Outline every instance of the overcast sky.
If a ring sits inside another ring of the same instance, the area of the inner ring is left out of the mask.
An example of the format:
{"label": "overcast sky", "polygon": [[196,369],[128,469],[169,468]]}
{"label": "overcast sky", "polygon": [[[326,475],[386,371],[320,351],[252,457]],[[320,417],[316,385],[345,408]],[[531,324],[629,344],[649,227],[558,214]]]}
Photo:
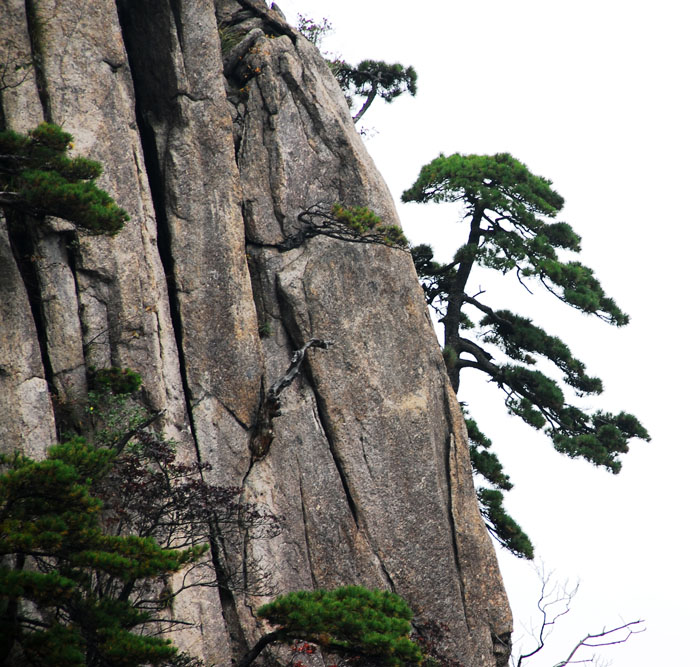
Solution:
{"label": "overcast sky", "polygon": [[[517,487],[507,495],[508,508],[533,539],[538,555],[559,579],[582,582],[571,613],[557,626],[546,653],[525,663],[531,667],[554,666],[583,635],[627,621],[645,618],[648,631],[602,653],[618,667],[637,667],[692,664],[699,659],[692,641],[698,627],[697,521],[700,456],[696,424],[698,360],[692,346],[697,339],[697,255],[700,245],[697,204],[700,107],[697,94],[700,53],[695,2],[519,0],[416,2],[281,0],[280,6],[293,24],[298,12],[314,18],[328,17],[335,29],[322,46],[354,63],[367,57],[413,65],[419,74],[417,98],[400,98],[390,105],[376,103],[360,123],[377,131],[366,143],[394,196],[406,231],[412,242],[430,242],[444,261],[466,240],[465,227],[458,224],[458,209],[399,203],[401,192],[413,183],[421,166],[440,154],[509,152],[548,179],[567,202],[561,216],[583,237],[582,261],[593,268],[606,290],[631,317],[631,325],[619,330],[567,308],[555,300],[497,287],[499,275],[481,274],[490,304],[514,309],[564,339],[606,385],[602,399],[586,401],[584,407],[634,412],[652,434],[652,443],[635,442],[618,477],[554,453],[547,438],[505,415],[501,395],[478,379],[464,375],[460,395],[489,436]],[[499,558],[516,619],[516,639],[534,614],[539,585],[531,566],[501,551]]]}

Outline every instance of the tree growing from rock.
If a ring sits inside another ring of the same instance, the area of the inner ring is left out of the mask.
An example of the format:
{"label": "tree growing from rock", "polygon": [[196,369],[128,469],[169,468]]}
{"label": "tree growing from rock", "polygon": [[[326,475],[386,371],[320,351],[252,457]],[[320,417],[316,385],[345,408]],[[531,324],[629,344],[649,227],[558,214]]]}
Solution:
{"label": "tree growing from rock", "polygon": [[406,92],[415,97],[417,90],[417,73],[411,65],[407,67],[399,63],[389,63],[370,59],[361,61],[358,65],[352,65],[342,60],[337,60],[331,63],[331,68],[347,98],[353,107],[355,98],[360,98],[360,109],[353,115],[353,119],[356,124],[364,115],[377,97],[389,103]]}
{"label": "tree growing from rock", "polygon": [[[35,461],[18,453],[0,458],[0,662],[78,666],[195,664],[159,634],[181,623],[170,614],[173,598],[186,587],[206,585],[232,591],[241,586],[241,541],[276,532],[276,518],[240,500],[240,490],[205,483],[206,464],[177,462],[173,446],[145,429],[161,415],[146,413],[128,396],[140,388],[140,376],[128,369],[111,368],[92,372],[94,387],[84,420],[72,426],[83,433],[51,448],[45,461]],[[8,131],[0,132],[0,207],[13,225],[42,225],[46,215],[64,218],[90,234],[116,234],[129,217],[94,181],[102,171],[98,162],[66,156],[73,138],[56,126],[45,122],[26,135]],[[247,563],[246,584],[264,582],[256,579],[255,564]],[[174,590],[171,574],[187,569]]]}
{"label": "tree growing from rock", "polygon": [[371,660],[375,664],[394,666],[419,663],[423,658],[418,645],[410,639],[412,611],[401,597],[388,591],[369,590],[359,586],[347,586],[328,591],[324,590],[294,592],[281,596],[257,610],[257,615],[280,627],[262,637],[243,659],[238,663],[238,667],[248,667],[260,654],[265,647],[276,642],[292,643],[296,640],[315,643],[334,654],[354,656]]}
{"label": "tree growing from rock", "polygon": [[[0,633],[7,640],[0,647],[3,660],[20,652],[33,664],[108,666],[150,664],[199,664],[151,631],[166,632],[182,624],[171,612],[174,598],[187,588],[209,586],[232,595],[240,590],[267,595],[267,573],[249,560],[243,564],[244,541],[273,537],[279,530],[278,520],[259,505],[242,501],[240,488],[206,482],[211,467],[198,461],[179,461],[174,445],[146,428],[161,414],[149,414],[131,397],[141,384],[139,375],[128,369],[110,368],[90,373],[96,390],[90,393],[83,430],[93,442],[80,435],[50,449],[47,460],[39,462],[17,455],[1,458],[9,471],[0,478],[0,556],[4,556],[6,567],[0,569]],[[176,582],[170,575],[179,572]]]}
{"label": "tree growing from rock", "polygon": [[[415,184],[401,195],[404,202],[460,202],[463,206],[463,218],[468,226],[467,239],[448,263],[435,262],[432,249],[426,245],[415,246],[411,252],[429,304],[437,311],[443,328],[444,355],[452,387],[458,391],[462,369],[477,370],[504,391],[506,409],[536,429],[544,429],[557,451],[618,473],[621,467],[620,456],[627,451],[630,438],[650,439],[638,418],[626,412],[586,411],[570,402],[562,384],[578,398],[602,393],[602,380],[586,373],[586,367],[561,339],[546,332],[527,317],[488,303],[484,290],[474,288],[470,279],[477,264],[503,274],[513,274],[527,291],[537,283],[564,304],[616,326],[625,326],[630,319],[607,294],[590,268],[579,262],[561,259],[558,252],[579,253],[581,239],[568,223],[552,220],[562,208],[565,200],[553,189],[549,180],[532,174],[525,165],[506,153],[493,155],[441,155],[422,168]],[[516,554],[531,558],[532,552],[521,530],[503,511],[501,491],[513,486],[474,420],[468,417],[474,467],[495,488],[479,491],[482,507],[491,531]]]}
{"label": "tree growing from rock", "polygon": [[[341,58],[324,54],[330,68],[340,85],[351,109],[359,104],[360,108],[352,117],[356,124],[364,115],[377,97],[389,103],[406,92],[415,97],[417,91],[417,74],[413,66],[405,66],[399,63],[388,63],[383,61],[367,59],[356,65],[351,65]],[[297,18],[297,30],[307,39],[319,48],[325,36],[332,31],[332,24],[325,17],[319,22],[299,14]]]}
{"label": "tree growing from rock", "polygon": [[9,130],[0,131],[0,207],[7,212],[18,212],[34,216],[40,220],[45,216],[54,216],[71,221],[82,230],[91,234],[116,234],[128,219],[127,213],[117,205],[109,195],[94,184],[102,170],[100,163],[81,157],[70,158],[67,154],[72,145],[73,137],[54,124],[42,123],[26,135]]}

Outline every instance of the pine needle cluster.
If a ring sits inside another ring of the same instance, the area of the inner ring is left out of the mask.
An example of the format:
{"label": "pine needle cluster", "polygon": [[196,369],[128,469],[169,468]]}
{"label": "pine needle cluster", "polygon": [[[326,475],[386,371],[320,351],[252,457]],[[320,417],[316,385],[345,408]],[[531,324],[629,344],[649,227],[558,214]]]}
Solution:
{"label": "pine needle cluster", "polygon": [[129,218],[126,212],[117,206],[111,197],[96,185],[95,180],[102,174],[100,163],[81,157],[69,158],[67,152],[72,146],[73,137],[54,124],[42,123],[26,135],[7,130],[0,131],[0,207],[16,210],[36,217],[53,216],[68,220],[89,234],[116,234]]}
{"label": "pine needle cluster", "polygon": [[371,590],[358,586],[347,586],[329,590],[302,591],[286,594],[257,609],[257,615],[281,627],[269,635],[276,641],[292,642],[297,639],[315,643],[332,653],[343,655],[363,656],[377,664],[396,666],[421,663],[422,656],[419,646],[410,639],[412,611],[401,597],[388,591]]}

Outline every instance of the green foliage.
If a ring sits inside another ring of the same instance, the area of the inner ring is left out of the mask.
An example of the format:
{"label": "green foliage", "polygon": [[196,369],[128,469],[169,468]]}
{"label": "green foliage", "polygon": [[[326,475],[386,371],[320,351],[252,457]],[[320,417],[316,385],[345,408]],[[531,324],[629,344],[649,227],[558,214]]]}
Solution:
{"label": "green foliage", "polygon": [[470,457],[473,469],[491,484],[500,489],[505,490],[510,490],[513,486],[508,475],[505,473],[502,464],[495,453],[488,451],[492,444],[492,441],[484,435],[474,420],[465,416],[465,422],[468,431],[470,446]]}
{"label": "green foliage", "polygon": [[[444,264],[436,261],[429,245],[419,245],[410,250],[428,302],[438,313],[443,326],[448,374],[456,392],[462,368],[478,369],[504,391],[507,410],[536,429],[545,429],[557,450],[571,457],[581,457],[616,474],[620,469],[619,456],[628,451],[628,441],[633,438],[650,439],[646,430],[635,417],[626,413],[588,412],[570,404],[561,381],[579,398],[602,393],[602,380],[586,373],[586,367],[560,338],[549,334],[529,319],[506,309],[495,309],[480,299],[483,289],[473,296],[469,293],[469,280],[475,264],[513,276],[530,292],[528,285],[536,282],[571,307],[616,326],[626,325],[630,318],[606,295],[591,269],[576,261],[564,260],[558,253],[579,253],[581,239],[567,223],[553,220],[562,208],[565,200],[551,187],[551,181],[532,174],[525,165],[508,154],[440,156],[422,168],[415,184],[401,195],[404,202],[461,202],[464,219],[469,225],[467,240],[455,253],[453,260]],[[522,530],[503,510],[500,493],[483,488],[480,492],[483,512],[505,546],[524,556],[529,552],[521,542]],[[473,420],[467,421],[472,441],[473,469],[498,489],[507,490],[512,486],[501,465]]]}
{"label": "green foliage", "polygon": [[[138,583],[171,573],[200,558],[206,547],[195,547],[181,550],[163,549],[150,537],[105,535],[101,522],[102,502],[91,493],[94,483],[107,475],[114,461],[114,451],[94,448],[79,436],[51,448],[45,461],[36,461],[19,454],[0,456],[4,471],[0,478],[0,553],[3,565],[0,569],[0,634],[4,639],[0,647],[2,661],[19,646],[30,662],[37,664],[66,665],[118,665],[161,664],[175,655],[177,649],[164,639],[142,636],[137,629],[152,618],[155,606],[137,608],[130,602],[130,593]],[[34,615],[25,606],[30,601],[40,613]]]}
{"label": "green foliage", "polygon": [[[161,633],[178,621],[171,616],[171,600],[188,586],[210,586],[240,591],[240,571],[235,570],[238,553],[243,553],[243,540],[274,536],[279,531],[277,520],[257,505],[240,502],[240,488],[209,485],[203,477],[210,468],[207,464],[177,462],[173,445],[143,429],[158,416],[145,413],[125,391],[138,389],[140,377],[127,369],[106,369],[100,391],[91,392],[85,431],[104,446],[96,447],[78,435],[50,449],[46,460],[38,462],[17,454],[0,458],[5,471],[0,477],[0,646],[0,663],[21,653],[30,664],[109,667],[149,664],[182,667],[204,664],[176,650],[168,640],[144,634],[144,628],[156,624]],[[245,590],[265,595],[264,578],[252,563],[246,563]],[[183,569],[180,586],[173,591],[166,575]],[[215,568],[208,544],[213,544],[223,558]]]}
{"label": "green foliage", "polygon": [[127,444],[121,440],[137,431],[140,426],[147,422],[149,418],[147,411],[130,395],[125,393],[116,393],[103,387],[97,390],[88,393],[87,420],[82,426],[90,434],[90,438],[95,445],[102,447],[116,447],[118,443]]}
{"label": "green foliage", "polygon": [[399,226],[384,224],[379,216],[366,207],[354,206],[346,206],[336,203],[329,208],[323,204],[316,204],[298,214],[298,220],[301,224],[299,230],[277,246],[285,251],[299,246],[307,239],[322,235],[341,240],[358,243],[371,243],[406,249],[408,242]]}
{"label": "green foliage", "polygon": [[[508,514],[503,506],[503,494],[498,491],[484,487],[476,488],[481,512],[488,530],[502,546],[518,557],[529,559],[534,558],[534,548],[528,536],[514,519]],[[473,471],[497,489],[505,491],[512,489],[513,485],[496,454],[491,451],[492,442],[479,428],[476,422],[465,413],[465,423],[468,430],[470,445],[470,455]]]}
{"label": "green foliage", "polygon": [[401,228],[396,225],[384,225],[380,217],[366,207],[359,207],[355,206],[345,207],[338,203],[334,203],[331,208],[331,214],[337,221],[345,225],[361,237],[371,233],[378,236],[383,244],[404,247],[409,244]]}
{"label": "green foliage", "polygon": [[503,508],[503,494],[499,491],[480,487],[477,492],[482,514],[489,530],[499,543],[516,556],[528,559],[534,558],[534,549],[530,540],[517,523]]}
{"label": "green foliage", "polygon": [[559,298],[571,306],[618,326],[627,324],[629,319],[603,291],[592,270],[576,262],[563,262],[558,259],[557,249],[580,252],[580,238],[566,222],[547,223],[537,216],[554,217],[563,207],[564,199],[551,188],[551,181],[531,174],[525,165],[508,154],[488,156],[454,154],[448,157],[440,156],[421,169],[418,179],[402,196],[403,202],[462,202],[464,206],[464,219],[470,219],[474,238],[468,244],[476,262],[505,273],[516,269],[519,278],[535,278]]}
{"label": "green foliage", "polygon": [[323,590],[295,592],[282,596],[258,609],[258,615],[281,627],[277,636],[279,640],[288,642],[299,639],[316,643],[335,653],[369,657],[385,665],[400,665],[420,662],[422,658],[419,646],[409,639],[413,614],[404,600],[397,595],[386,591],[370,590],[357,586],[347,586],[328,591]]}
{"label": "green foliage", "polygon": [[406,92],[415,97],[417,91],[417,74],[412,66],[406,67],[399,63],[390,64],[383,61],[369,60],[363,60],[356,66],[351,65],[342,60],[337,60],[331,63],[331,68],[343,91],[351,102],[356,97],[363,98],[362,106],[353,118],[356,123],[366,112],[377,96],[389,103]]}
{"label": "green foliage", "polygon": [[[324,53],[328,66],[340,85],[350,108],[356,107],[356,97],[361,99],[359,110],[352,119],[357,123],[366,112],[377,97],[389,103],[404,93],[415,96],[417,92],[417,73],[411,65],[407,67],[399,63],[390,63],[368,59],[362,61],[357,65],[351,65],[341,58]],[[297,20],[297,30],[319,49],[325,36],[333,31],[332,25],[325,17],[319,22],[298,13]]]}
{"label": "green foliage", "polygon": [[586,375],[584,364],[573,356],[569,348],[560,338],[548,335],[544,330],[532,324],[531,320],[517,315],[507,310],[499,310],[486,315],[479,324],[487,330],[482,340],[496,345],[510,358],[528,365],[535,365],[536,359],[531,355],[536,354],[548,359],[563,373],[565,382],[575,389],[580,395],[591,394],[599,394],[603,391],[602,381],[598,378]]}
{"label": "green foliage", "polygon": [[0,206],[37,216],[55,216],[69,220],[90,234],[116,234],[129,218],[125,211],[117,206],[108,194],[96,186],[94,181],[102,173],[99,163],[80,157],[68,158],[67,153],[72,144],[72,136],[51,123],[42,123],[26,136],[9,130],[0,132]]}
{"label": "green foliage", "polygon": [[96,388],[103,392],[108,391],[118,395],[125,394],[131,394],[137,391],[141,384],[141,378],[139,374],[129,368],[113,367],[108,368],[95,371],[94,376],[94,384]]}
{"label": "green foliage", "polygon": [[218,32],[222,57],[225,58],[230,55],[237,44],[241,42],[244,34],[245,34],[234,26],[222,24],[218,24]]}

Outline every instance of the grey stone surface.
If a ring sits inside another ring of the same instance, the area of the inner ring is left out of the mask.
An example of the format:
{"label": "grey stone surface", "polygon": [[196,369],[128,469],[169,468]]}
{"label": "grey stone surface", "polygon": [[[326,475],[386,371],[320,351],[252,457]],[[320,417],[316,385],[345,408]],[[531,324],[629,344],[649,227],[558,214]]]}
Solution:
{"label": "grey stone surface", "polygon": [[0,443],[3,452],[20,451],[30,456],[42,458],[47,444],[55,439],[55,428],[48,388],[45,378],[39,343],[27,293],[9,241],[4,217],[0,215]]}
{"label": "grey stone surface", "polygon": [[[66,0],[32,0],[43,82],[33,76],[0,97],[6,124],[24,131],[46,116],[75,135],[76,152],[101,161],[106,169],[99,182],[133,218],[114,238],[81,237],[63,220],[34,235],[37,326],[8,235],[0,235],[0,427],[4,447],[40,453],[56,438],[48,386],[63,403],[84,394],[86,366],[129,366],[144,376],[144,404],[166,413],[157,426],[181,444],[181,457],[212,463],[211,481],[243,486],[245,499],[263,504],[281,518],[281,534],[269,540],[248,540],[244,557],[268,570],[276,592],[353,583],[392,589],[407,598],[420,620],[435,619],[450,625],[445,650],[468,667],[490,667],[503,662],[492,637],[510,633],[510,614],[492,546],[480,517],[471,479],[467,437],[409,255],[400,249],[317,236],[284,253],[276,246],[300,230],[299,214],[313,205],[364,205],[376,211],[388,225],[399,223],[391,197],[356,131],[341,92],[317,50],[260,2],[123,0],[77,3]],[[251,610],[269,597],[253,594],[218,597],[214,589],[192,589],[176,600],[175,612],[193,624],[175,635],[176,642],[213,665],[226,665],[263,631]],[[24,58],[31,50],[24,1],[1,0],[0,43]],[[279,413],[266,411],[265,392],[285,374],[294,351],[313,337],[334,341],[329,349],[310,349],[300,375],[280,395]],[[220,54],[217,19],[237,28],[243,41],[228,59]],[[4,25],[14,26],[9,42]]]}
{"label": "grey stone surface", "polygon": [[2,28],[0,30],[0,82],[3,116],[7,125],[20,132],[26,131],[36,126],[44,118],[37,88],[36,70],[31,64],[34,56],[30,40],[26,12],[26,4],[24,0],[1,0],[0,5],[0,19]]}

